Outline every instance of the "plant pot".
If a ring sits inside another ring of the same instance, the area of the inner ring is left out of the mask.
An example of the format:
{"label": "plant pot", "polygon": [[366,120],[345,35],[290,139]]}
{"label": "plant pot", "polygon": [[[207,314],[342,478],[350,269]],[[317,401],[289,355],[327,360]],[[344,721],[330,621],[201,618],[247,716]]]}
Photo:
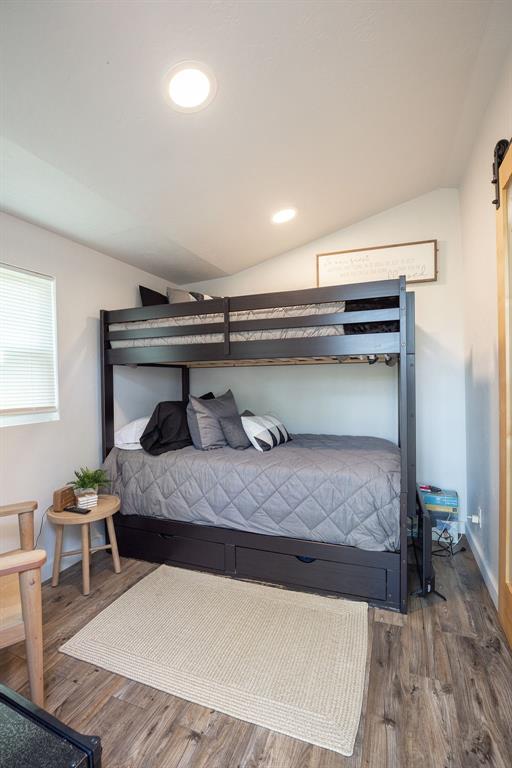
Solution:
{"label": "plant pot", "polygon": [[75,489],[75,495],[76,503],[78,507],[86,509],[90,509],[98,505],[98,488],[89,488],[87,489]]}

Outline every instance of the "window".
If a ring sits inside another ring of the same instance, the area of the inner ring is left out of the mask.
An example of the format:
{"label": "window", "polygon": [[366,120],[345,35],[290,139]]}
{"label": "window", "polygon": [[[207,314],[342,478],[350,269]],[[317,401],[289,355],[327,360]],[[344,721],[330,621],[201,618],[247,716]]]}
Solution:
{"label": "window", "polygon": [[6,265],[0,264],[0,426],[31,423],[58,419],[58,397],[57,374],[55,293],[55,282],[53,278]]}

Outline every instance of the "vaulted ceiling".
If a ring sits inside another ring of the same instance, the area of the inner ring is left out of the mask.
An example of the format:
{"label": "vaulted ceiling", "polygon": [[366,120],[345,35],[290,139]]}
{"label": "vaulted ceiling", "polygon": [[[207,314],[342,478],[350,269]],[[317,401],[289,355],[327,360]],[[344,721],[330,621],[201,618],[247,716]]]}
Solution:
{"label": "vaulted ceiling", "polygon": [[[508,0],[366,0],[362,2],[307,0],[183,1],[35,2],[5,1],[1,5],[1,46],[3,86],[1,118],[3,179],[0,199],[3,209],[176,282],[199,280],[237,271],[439,186],[456,185],[512,36],[512,3]],[[164,77],[174,63],[190,59],[205,62],[216,74],[219,92],[205,110],[189,115],[174,111],[165,96]],[[295,220],[279,226],[270,222],[271,213],[289,205],[299,210]]]}

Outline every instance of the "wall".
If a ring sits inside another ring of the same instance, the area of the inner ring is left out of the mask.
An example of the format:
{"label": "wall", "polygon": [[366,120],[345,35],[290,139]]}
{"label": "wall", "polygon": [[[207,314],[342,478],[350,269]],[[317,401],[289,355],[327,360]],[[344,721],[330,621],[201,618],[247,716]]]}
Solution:
{"label": "wall", "polygon": [[[81,465],[100,466],[101,455],[99,353],[99,310],[120,308],[138,305],[138,284],[142,283],[157,290],[165,290],[166,282],[130,266],[6,214],[0,214],[1,242],[1,261],[56,277],[60,411],[60,421],[0,428],[0,504],[36,498],[39,503],[36,533],[39,529],[42,514],[51,502],[53,490],[65,484],[73,475],[73,470]],[[115,376],[117,427],[133,418],[150,413],[156,401],[177,397],[175,372],[123,368]],[[13,517],[0,520],[0,552],[18,547],[17,522]],[[54,537],[51,527],[46,521],[38,544],[48,551],[48,561],[43,573],[44,579],[50,575]],[[65,548],[75,549],[80,542],[71,530],[66,535]],[[62,562],[65,568],[73,562],[70,557]],[[103,535],[100,527],[95,536]]]}
{"label": "wall", "polygon": [[478,561],[493,599],[497,599],[499,512],[498,502],[499,482],[498,468],[499,446],[499,407],[497,341],[497,295],[495,209],[491,204],[494,189],[489,182],[494,146],[499,139],[512,137],[512,58],[511,54],[486,112],[467,165],[467,170],[460,189],[461,219],[464,259],[465,353],[468,497],[468,514],[482,510],[482,526],[468,525],[468,535],[472,549]]}
{"label": "wall", "polygon": [[[436,283],[415,285],[417,330],[417,409],[418,479],[459,490],[463,514],[465,512],[466,484],[465,394],[463,340],[463,289],[458,198],[457,190],[441,189],[410,201],[357,224],[229,277],[195,284],[195,288],[216,295],[231,295],[311,287],[315,285],[315,256],[318,252],[435,238],[439,241],[439,277]],[[231,386],[241,408],[278,413],[291,431],[373,434],[396,440],[396,371],[379,366],[334,366],[323,366],[238,369],[196,370],[191,373],[191,392],[199,394],[211,388],[216,392]]]}

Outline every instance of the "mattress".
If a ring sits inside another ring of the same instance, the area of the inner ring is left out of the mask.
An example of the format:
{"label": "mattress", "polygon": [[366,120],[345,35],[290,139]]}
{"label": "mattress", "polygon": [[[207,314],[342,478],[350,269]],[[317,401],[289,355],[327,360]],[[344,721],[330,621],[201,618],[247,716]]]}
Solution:
{"label": "mattress", "polygon": [[[230,322],[248,320],[273,319],[341,313],[345,311],[345,302],[326,302],[319,304],[313,304],[257,310],[230,312]],[[230,342],[247,341],[260,341],[274,339],[307,338],[344,335],[344,325],[326,325],[283,329],[230,332]],[[224,317],[221,313],[172,317],[134,322],[114,323],[109,326],[110,331],[143,329],[148,328],[189,326],[223,322]],[[221,343],[225,340],[222,333],[190,334],[180,336],[111,341],[111,348],[214,343]]]}
{"label": "mattress", "polygon": [[251,448],[239,451],[227,447],[210,451],[200,451],[191,447],[153,457],[143,451],[124,451],[115,447],[104,463],[113,483],[113,491],[121,497],[121,514],[174,520],[357,547],[377,551],[397,551],[399,547],[400,452],[395,444],[379,438],[367,437],[304,434],[293,436],[292,441],[263,453]]}

